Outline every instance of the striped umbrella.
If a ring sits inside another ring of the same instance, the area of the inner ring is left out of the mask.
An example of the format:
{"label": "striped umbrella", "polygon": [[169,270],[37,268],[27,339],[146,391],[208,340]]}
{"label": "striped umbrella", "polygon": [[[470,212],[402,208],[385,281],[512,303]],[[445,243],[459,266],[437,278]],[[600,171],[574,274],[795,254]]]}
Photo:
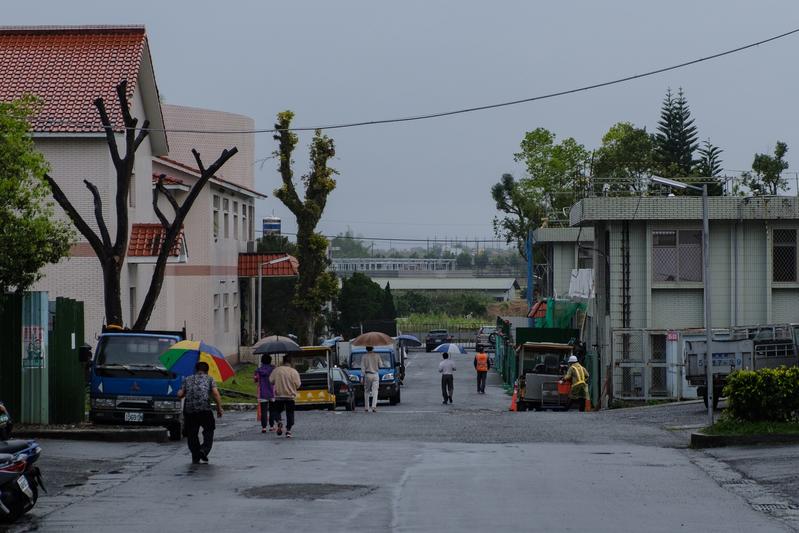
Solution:
{"label": "striped umbrella", "polygon": [[466,350],[462,347],[456,344],[452,343],[445,343],[438,346],[434,351],[436,352],[454,354],[465,354]]}
{"label": "striped umbrella", "polygon": [[209,366],[209,375],[219,382],[223,382],[234,375],[234,371],[221,352],[216,348],[201,341],[193,341],[185,340],[177,343],[159,357],[160,362],[169,370],[177,374],[187,376],[195,373],[195,365],[199,362],[206,362]]}

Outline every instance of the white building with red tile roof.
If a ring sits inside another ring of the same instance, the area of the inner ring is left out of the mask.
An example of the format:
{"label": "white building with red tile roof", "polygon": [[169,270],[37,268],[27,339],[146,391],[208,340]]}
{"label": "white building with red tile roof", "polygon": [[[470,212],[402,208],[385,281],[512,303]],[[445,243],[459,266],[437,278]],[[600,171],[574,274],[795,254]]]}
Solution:
{"label": "white building with red tile roof", "polygon": [[[122,124],[115,89],[120,80],[127,80],[127,95],[132,115],[141,123],[149,119],[152,130],[137,152],[129,202],[131,237],[125,266],[122,271],[122,299],[126,325],[132,325],[148,288],[155,260],[153,255],[163,235],[152,206],[154,180],[166,173],[165,185],[180,202],[199,175],[190,149],[196,148],[207,162],[215,160],[224,148],[237,146],[239,151],[201,193],[184,223],[184,232],[172,251],[161,293],[148,327],[155,329],[180,329],[185,324],[189,335],[216,345],[229,356],[237,352],[241,330],[238,256],[254,238],[254,200],[263,196],[254,190],[252,136],[169,134],[168,145],[166,129],[253,129],[253,120],[240,115],[161,104],[145,29],[141,26],[86,26],[78,27],[0,27],[0,100],[7,101],[31,94],[42,100],[41,110],[32,121],[33,139],[52,167],[50,173],[85,220],[95,231],[94,204],[82,180],[90,180],[99,189],[110,233],[114,234],[116,177],[94,100],[103,96],[112,124]],[[85,338],[92,343],[104,323],[102,270],[89,244],[80,237],[69,258],[45,269],[43,278],[33,289],[49,291],[51,297],[63,296],[85,301]],[[162,209],[170,218],[172,210],[163,199]],[[244,282],[252,294],[252,280]]]}

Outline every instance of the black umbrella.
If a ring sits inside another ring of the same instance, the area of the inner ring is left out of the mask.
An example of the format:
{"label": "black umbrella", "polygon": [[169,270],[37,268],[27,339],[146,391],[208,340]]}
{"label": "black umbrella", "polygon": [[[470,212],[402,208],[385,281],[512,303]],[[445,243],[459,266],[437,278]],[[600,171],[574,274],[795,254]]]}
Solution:
{"label": "black umbrella", "polygon": [[290,338],[282,336],[273,335],[262,339],[253,346],[253,354],[263,354],[284,353],[300,351],[300,346]]}

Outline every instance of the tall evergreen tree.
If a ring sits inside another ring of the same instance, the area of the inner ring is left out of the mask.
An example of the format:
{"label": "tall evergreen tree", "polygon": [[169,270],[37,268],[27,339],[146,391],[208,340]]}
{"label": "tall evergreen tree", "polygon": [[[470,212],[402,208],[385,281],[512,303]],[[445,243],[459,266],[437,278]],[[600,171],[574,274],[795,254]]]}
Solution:
{"label": "tall evergreen tree", "polygon": [[702,182],[708,182],[708,194],[711,196],[719,196],[724,194],[724,190],[722,181],[719,177],[722,171],[722,163],[720,155],[724,150],[712,144],[709,139],[703,142],[702,146],[698,151],[699,157],[696,162],[694,168],[694,175],[703,178]]}
{"label": "tall evergreen tree", "polygon": [[655,161],[657,165],[657,170],[665,177],[675,178],[691,176],[694,165],[694,154],[699,145],[697,141],[698,133],[683,91],[679,88],[676,98],[669,88],[663,103],[655,137]]}
{"label": "tall evergreen tree", "polygon": [[397,317],[397,313],[395,305],[394,298],[392,294],[389,281],[388,281],[384,290],[380,318],[386,320],[392,320]]}

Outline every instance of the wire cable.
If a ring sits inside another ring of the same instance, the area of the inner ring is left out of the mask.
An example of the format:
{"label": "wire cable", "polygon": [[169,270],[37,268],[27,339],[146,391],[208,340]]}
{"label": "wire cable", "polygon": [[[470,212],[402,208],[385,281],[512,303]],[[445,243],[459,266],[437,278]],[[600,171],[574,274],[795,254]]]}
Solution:
{"label": "wire cable", "polygon": [[[333,124],[318,126],[311,126],[290,128],[284,131],[302,132],[307,131],[342,129],[347,128],[418,121],[488,110],[528,103],[602,88],[664,73],[716,59],[788,37],[799,32],[799,27],[792,30],[757,41],[720,52],[669,66],[650,70],[645,72],[611,80],[526,98],[453,110],[393,118]],[[276,133],[284,130],[276,129],[225,130],[178,129],[160,128],[146,128],[151,132],[165,132],[199,134],[247,134]],[[76,126],[81,124],[70,124]]]}

